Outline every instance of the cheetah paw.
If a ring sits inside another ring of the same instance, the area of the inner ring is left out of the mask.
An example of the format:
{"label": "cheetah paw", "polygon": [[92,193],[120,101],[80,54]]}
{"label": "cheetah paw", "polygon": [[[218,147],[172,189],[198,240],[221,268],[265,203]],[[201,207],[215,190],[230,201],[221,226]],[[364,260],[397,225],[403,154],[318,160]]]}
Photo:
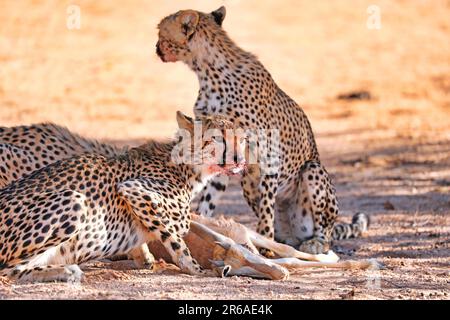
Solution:
{"label": "cheetah paw", "polygon": [[303,242],[299,247],[299,251],[300,251],[312,254],[325,254],[329,251],[330,247],[329,243],[327,243],[323,240],[315,238],[311,239]]}
{"label": "cheetah paw", "polygon": [[83,272],[78,265],[68,265],[64,267],[64,272],[65,276],[60,280],[73,284],[77,284],[81,282],[84,276]]}
{"label": "cheetah paw", "polygon": [[273,251],[265,248],[260,248],[259,251],[260,254],[265,257],[269,259],[275,258],[276,255],[275,254]]}

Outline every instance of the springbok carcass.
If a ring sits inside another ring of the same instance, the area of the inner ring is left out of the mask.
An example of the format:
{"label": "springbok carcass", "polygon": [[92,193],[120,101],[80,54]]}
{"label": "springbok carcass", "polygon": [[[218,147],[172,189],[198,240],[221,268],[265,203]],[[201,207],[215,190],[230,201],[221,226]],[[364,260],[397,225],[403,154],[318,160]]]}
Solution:
{"label": "springbok carcass", "polygon": [[[373,260],[354,261],[356,260],[339,261],[339,257],[331,250],[326,254],[310,254],[299,251],[288,245],[282,244],[268,239],[251,230],[243,225],[225,217],[211,218],[193,214],[189,233],[184,238],[193,256],[204,268],[215,269],[221,276],[247,276],[257,278],[276,280],[283,280],[288,278],[289,274],[306,268],[319,267],[339,269],[364,269],[375,268],[379,266],[377,262]],[[170,263],[170,257],[160,243],[152,242],[149,244],[150,250],[157,259],[161,258]],[[259,248],[268,249],[275,253],[277,257],[273,259],[268,259],[258,253]]]}

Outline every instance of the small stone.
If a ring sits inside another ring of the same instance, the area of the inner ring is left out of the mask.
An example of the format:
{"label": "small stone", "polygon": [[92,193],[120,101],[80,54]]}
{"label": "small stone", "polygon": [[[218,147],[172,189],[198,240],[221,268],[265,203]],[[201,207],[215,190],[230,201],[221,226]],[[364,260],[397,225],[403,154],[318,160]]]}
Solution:
{"label": "small stone", "polygon": [[395,209],[394,205],[389,201],[385,201],[387,202],[384,202],[383,206],[385,210],[395,210]]}

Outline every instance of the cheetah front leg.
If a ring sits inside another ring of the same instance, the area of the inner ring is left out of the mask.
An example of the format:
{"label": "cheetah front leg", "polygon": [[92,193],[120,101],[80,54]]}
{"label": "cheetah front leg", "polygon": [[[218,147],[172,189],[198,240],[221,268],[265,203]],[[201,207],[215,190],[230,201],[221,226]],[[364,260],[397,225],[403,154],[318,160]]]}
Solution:
{"label": "cheetah front leg", "polygon": [[[260,234],[272,240],[274,239],[274,226],[275,206],[275,202],[278,184],[277,174],[271,175],[260,175],[260,171],[256,166],[249,169],[245,176],[243,177],[242,184],[244,196],[247,202],[258,218],[257,231]],[[269,250],[262,248],[260,252],[267,257],[271,257],[275,254]]]}
{"label": "cheetah front leg", "polygon": [[259,204],[257,214],[258,219],[257,232],[266,237],[272,240],[274,239],[274,226],[275,204],[275,200],[278,186],[277,175],[266,175],[261,177],[259,188]]}
{"label": "cheetah front leg", "polygon": [[142,245],[136,248],[135,248],[129,252],[129,257],[131,257],[134,263],[137,268],[141,268],[152,269],[154,265],[155,259],[153,255],[149,250],[147,243],[143,243]]}
{"label": "cheetah front leg", "polygon": [[297,238],[302,242],[299,248],[300,251],[316,254],[326,253],[330,248],[331,235],[335,220],[338,213],[338,206],[334,188],[326,170],[318,161],[311,161],[304,164],[301,170],[300,179],[300,184],[297,197],[296,207],[289,210],[292,231]]}
{"label": "cheetah front leg", "polygon": [[[203,269],[192,256],[184,241],[176,231],[170,219],[165,213],[164,197],[157,191],[151,189],[144,179],[133,179],[118,184],[117,189],[119,194],[128,204],[131,208],[134,215],[145,228],[149,234],[149,240],[159,240],[167,250],[172,259],[183,272],[195,275],[211,276],[214,274],[208,270]],[[186,208],[184,214],[188,214],[189,208]],[[186,221],[187,225],[190,222]]]}

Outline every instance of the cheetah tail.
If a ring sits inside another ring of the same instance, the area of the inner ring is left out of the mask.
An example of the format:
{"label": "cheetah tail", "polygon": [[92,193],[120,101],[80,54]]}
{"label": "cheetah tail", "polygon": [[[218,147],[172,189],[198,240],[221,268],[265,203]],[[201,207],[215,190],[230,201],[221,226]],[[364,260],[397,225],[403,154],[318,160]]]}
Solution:
{"label": "cheetah tail", "polygon": [[344,223],[338,223],[334,226],[332,234],[332,240],[341,240],[358,237],[363,233],[367,231],[370,224],[369,216],[363,213],[358,212],[354,215],[350,224]]}

